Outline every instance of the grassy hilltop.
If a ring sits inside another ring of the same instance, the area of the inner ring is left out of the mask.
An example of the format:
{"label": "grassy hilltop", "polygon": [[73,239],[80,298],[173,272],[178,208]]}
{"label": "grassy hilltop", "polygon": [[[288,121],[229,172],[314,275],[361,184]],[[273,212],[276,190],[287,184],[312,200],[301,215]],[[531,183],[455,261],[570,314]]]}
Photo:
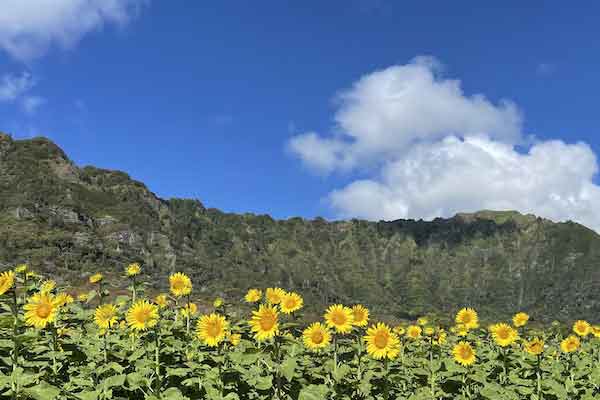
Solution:
{"label": "grassy hilltop", "polygon": [[491,316],[501,316],[508,310],[525,310],[539,319],[592,317],[600,313],[600,235],[576,223],[555,223],[538,217],[511,212],[484,211],[431,221],[402,220],[373,222],[358,220],[328,222],[322,218],[276,220],[267,215],[233,214],[205,208],[200,201],[187,199],[159,199],[143,184],[132,179],[124,172],[75,165],[57,145],[45,138],[14,140],[8,135],[0,134],[0,266],[8,267],[24,261],[36,269],[78,286],[84,284],[91,273],[101,270],[119,286],[124,265],[134,261],[143,263],[146,280],[154,283],[156,289],[164,289],[167,274],[182,270],[194,280],[199,296],[240,299],[249,287],[280,286],[303,293],[307,303],[319,309],[332,302],[363,302],[375,312],[406,318],[429,312],[449,312],[461,305],[473,306]]}

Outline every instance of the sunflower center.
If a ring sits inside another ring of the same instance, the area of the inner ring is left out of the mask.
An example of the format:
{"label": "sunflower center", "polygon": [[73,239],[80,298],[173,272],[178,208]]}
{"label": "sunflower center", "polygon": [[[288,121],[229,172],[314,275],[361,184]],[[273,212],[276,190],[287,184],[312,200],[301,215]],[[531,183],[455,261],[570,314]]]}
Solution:
{"label": "sunflower center", "polygon": [[311,337],[311,341],[316,344],[321,344],[324,340],[324,335],[322,331],[320,330],[316,330],[312,332]]}
{"label": "sunflower center", "polygon": [[206,331],[207,331],[208,336],[213,337],[217,337],[221,331],[221,326],[219,322],[217,321],[212,321],[208,323]]}
{"label": "sunflower center", "polygon": [[264,314],[260,319],[260,324],[261,328],[263,331],[267,331],[271,330],[274,326],[276,321],[276,316],[273,314]]}
{"label": "sunflower center", "polygon": [[289,309],[294,308],[296,304],[294,299],[287,299],[285,302],[285,307]]}
{"label": "sunflower center", "polygon": [[172,285],[173,289],[176,290],[182,290],[184,287],[184,282],[181,280],[175,280]]}
{"label": "sunflower center", "polygon": [[377,348],[381,349],[385,348],[388,344],[389,339],[389,335],[385,332],[377,332],[374,339],[374,343]]}
{"label": "sunflower center", "polygon": [[346,322],[347,321],[346,316],[343,312],[334,312],[333,314],[332,312],[331,318],[332,322],[336,325],[344,325]]}
{"label": "sunflower center", "polygon": [[508,330],[506,329],[499,329],[497,332],[497,334],[498,338],[504,340],[508,339],[510,335]]}
{"label": "sunflower center", "polygon": [[461,346],[463,347],[460,347],[458,352],[460,357],[463,359],[469,359],[472,355],[472,351],[469,347],[465,346]]}
{"label": "sunflower center", "polygon": [[354,321],[357,322],[362,322],[363,318],[364,320],[364,315],[362,311],[357,311],[353,313]]}
{"label": "sunflower center", "polygon": [[135,314],[135,318],[138,322],[143,324],[147,322],[150,318],[150,310],[148,309],[139,309]]}
{"label": "sunflower center", "polygon": [[40,303],[42,304],[39,304],[36,310],[36,315],[40,318],[47,318],[50,314],[52,310],[52,306],[50,304],[44,303]]}

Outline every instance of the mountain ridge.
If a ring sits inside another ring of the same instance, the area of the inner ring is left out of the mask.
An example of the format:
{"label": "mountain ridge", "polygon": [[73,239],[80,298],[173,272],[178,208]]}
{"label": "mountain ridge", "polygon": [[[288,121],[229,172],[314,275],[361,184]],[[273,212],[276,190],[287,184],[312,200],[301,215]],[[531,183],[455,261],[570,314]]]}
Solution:
{"label": "mountain ridge", "polygon": [[[335,301],[366,303],[377,311],[395,316],[410,316],[428,312],[445,311],[460,304],[475,306],[492,314],[499,315],[522,309],[553,319],[574,315],[585,317],[600,311],[600,236],[582,225],[572,222],[556,223],[530,214],[524,215],[513,211],[462,213],[446,219],[381,221],[306,219],[298,217],[276,220],[267,215],[225,213],[192,199],[160,199],[144,183],[134,180],[124,172],[88,166],[78,167],[59,146],[45,137],[14,141],[9,135],[0,134],[0,265],[8,266],[23,261],[76,285],[83,283],[87,274],[103,269],[117,280],[125,262],[140,261],[155,290],[163,289],[168,274],[176,270],[186,271],[195,280],[198,296],[220,295],[239,298],[248,287],[279,285],[305,293],[308,304],[323,305]],[[380,296],[386,290],[390,296]]]}

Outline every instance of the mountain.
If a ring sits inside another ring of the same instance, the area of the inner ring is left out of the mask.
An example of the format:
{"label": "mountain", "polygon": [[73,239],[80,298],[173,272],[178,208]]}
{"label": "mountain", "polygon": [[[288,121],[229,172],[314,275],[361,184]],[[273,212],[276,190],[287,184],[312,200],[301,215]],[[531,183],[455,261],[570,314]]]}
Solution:
{"label": "mountain", "polygon": [[7,267],[22,262],[75,286],[84,285],[89,273],[103,270],[115,285],[123,285],[122,272],[125,264],[136,260],[143,263],[146,281],[155,289],[164,289],[169,272],[183,271],[192,276],[197,296],[208,298],[218,295],[239,299],[247,288],[279,285],[302,292],[307,304],[321,307],[332,302],[365,303],[378,313],[398,317],[407,317],[429,312],[450,312],[463,305],[473,306],[489,316],[505,316],[522,309],[541,319],[596,318],[600,310],[600,235],[574,222],[556,223],[530,215],[508,212],[485,211],[429,221],[404,220],[372,222],[357,220],[329,222],[321,218],[276,220],[267,215],[234,214],[204,207],[198,200],[157,198],[145,185],[130,178],[126,173],[88,166],[80,168],[55,144],[46,138],[15,140],[8,135],[0,134],[0,266]]}

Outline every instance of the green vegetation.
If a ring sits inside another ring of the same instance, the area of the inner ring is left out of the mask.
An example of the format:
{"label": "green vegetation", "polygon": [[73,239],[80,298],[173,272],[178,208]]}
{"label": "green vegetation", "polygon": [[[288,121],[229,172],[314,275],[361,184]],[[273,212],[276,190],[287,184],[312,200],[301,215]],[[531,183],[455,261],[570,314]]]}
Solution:
{"label": "green vegetation", "polygon": [[186,272],[198,286],[197,296],[237,299],[250,287],[281,286],[304,293],[307,303],[316,310],[334,302],[348,303],[361,302],[382,315],[405,318],[426,313],[446,314],[460,305],[473,306],[489,317],[501,317],[508,310],[524,310],[547,319],[590,318],[600,313],[600,236],[576,223],[555,223],[533,216],[509,212],[484,212],[431,221],[402,220],[387,222],[306,220],[299,218],[275,220],[266,215],[230,214],[204,207],[199,201],[178,199],[162,200],[124,173],[91,167],[80,168],[74,165],[60,148],[47,139],[14,140],[0,133],[0,266],[9,267],[25,262],[35,269],[76,286],[84,286],[88,275],[99,270],[105,271],[109,281],[119,288],[118,274],[126,263],[137,261],[141,263],[153,291],[164,289],[165,276],[177,270]]}

